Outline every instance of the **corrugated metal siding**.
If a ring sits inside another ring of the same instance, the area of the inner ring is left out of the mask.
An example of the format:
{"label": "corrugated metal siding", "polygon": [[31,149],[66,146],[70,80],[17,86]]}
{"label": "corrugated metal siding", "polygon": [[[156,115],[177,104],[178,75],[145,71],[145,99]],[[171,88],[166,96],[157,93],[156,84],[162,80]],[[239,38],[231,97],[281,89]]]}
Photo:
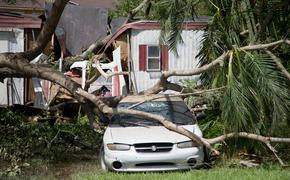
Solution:
{"label": "corrugated metal siding", "polygon": [[[158,74],[160,73],[154,72],[144,72],[139,71],[139,45],[141,44],[154,45],[159,44],[159,40],[160,30],[132,30],[131,41],[131,45],[132,59],[134,63],[135,76],[137,87],[138,92],[142,91],[151,87],[155,84],[158,79]],[[201,46],[201,41],[203,33],[201,30],[197,31],[192,31],[184,30],[182,33],[184,43],[177,46],[178,56],[176,56],[173,52],[169,52],[169,70],[173,70],[186,69],[197,67],[199,61],[195,57],[198,53]],[[178,82],[184,79],[196,79],[198,76],[194,76],[190,77],[171,77],[169,80],[172,82]]]}
{"label": "corrugated metal siding", "polygon": [[[24,30],[22,29],[13,29],[13,32],[0,32],[0,53],[5,52],[23,52],[24,50]],[[15,84],[14,88],[8,87],[10,96],[9,98],[10,100],[10,103],[13,102],[16,104],[23,104],[24,96],[24,79],[22,78],[12,78],[13,80],[14,86]],[[0,105],[5,105],[8,103],[7,92],[7,79],[5,79],[3,85],[1,82],[0,85],[0,92],[1,96],[0,101]],[[15,96],[11,97],[11,95],[12,94]]]}

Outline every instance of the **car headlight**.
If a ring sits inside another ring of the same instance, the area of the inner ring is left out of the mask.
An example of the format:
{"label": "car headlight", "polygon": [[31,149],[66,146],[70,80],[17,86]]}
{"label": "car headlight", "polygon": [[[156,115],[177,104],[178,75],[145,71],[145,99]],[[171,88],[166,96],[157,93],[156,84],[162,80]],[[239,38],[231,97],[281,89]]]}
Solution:
{"label": "car headlight", "polygon": [[180,148],[190,148],[198,146],[195,144],[197,143],[195,143],[192,141],[187,141],[183,142],[177,143],[177,147]]}
{"label": "car headlight", "polygon": [[125,151],[130,150],[130,145],[124,144],[119,144],[115,143],[117,144],[107,144],[108,149],[114,151]]}

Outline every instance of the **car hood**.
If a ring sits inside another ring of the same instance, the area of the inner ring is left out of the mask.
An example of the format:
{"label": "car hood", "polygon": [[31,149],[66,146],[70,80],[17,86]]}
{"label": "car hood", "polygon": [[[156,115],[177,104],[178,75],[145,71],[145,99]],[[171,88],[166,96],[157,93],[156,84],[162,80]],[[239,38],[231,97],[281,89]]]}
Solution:
{"label": "car hood", "polygon": [[[133,144],[140,143],[161,142],[170,142],[175,143],[190,140],[190,139],[185,136],[169,130],[162,126],[150,126],[146,127],[125,127],[127,128],[121,127],[111,127],[108,129],[110,134],[111,134],[112,142],[117,143]],[[194,132],[195,125],[184,125],[186,126],[181,126],[192,132]]]}

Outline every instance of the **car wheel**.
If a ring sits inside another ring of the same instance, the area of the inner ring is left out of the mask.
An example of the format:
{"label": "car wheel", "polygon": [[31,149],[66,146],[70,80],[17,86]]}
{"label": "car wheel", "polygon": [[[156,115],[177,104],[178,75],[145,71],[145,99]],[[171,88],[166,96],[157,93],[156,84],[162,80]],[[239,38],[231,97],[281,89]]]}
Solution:
{"label": "car wheel", "polygon": [[203,155],[204,153],[203,160],[203,168],[208,169],[212,168],[211,167],[211,163],[209,151],[204,145],[202,149],[203,149]]}
{"label": "car wheel", "polygon": [[209,161],[209,154],[208,149],[204,146],[203,146],[204,160],[205,163],[208,163]]}
{"label": "car wheel", "polygon": [[104,160],[104,155],[105,157],[104,150],[104,146],[102,145],[100,149],[99,156],[99,164],[102,170],[108,172],[106,171],[110,171],[109,170]]}

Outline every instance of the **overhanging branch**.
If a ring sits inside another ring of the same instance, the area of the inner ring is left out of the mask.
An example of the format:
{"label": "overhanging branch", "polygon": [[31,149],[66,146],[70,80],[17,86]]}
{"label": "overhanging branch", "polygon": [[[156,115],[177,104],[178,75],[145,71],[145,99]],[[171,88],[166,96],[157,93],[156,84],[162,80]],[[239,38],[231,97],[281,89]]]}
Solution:
{"label": "overhanging branch", "polygon": [[[198,68],[194,68],[185,70],[173,70],[167,71],[163,73],[162,74],[160,78],[154,86],[141,93],[143,94],[156,94],[160,92],[166,87],[167,79],[172,76],[187,76],[198,75],[211,69],[217,66],[217,65],[221,65],[222,66],[224,62],[227,58],[233,51],[234,50],[227,50],[229,51],[225,52],[220,56],[216,59],[214,60],[210,63],[202,66]],[[238,48],[236,48],[236,50],[241,51],[249,51],[262,50],[266,50],[282,44],[285,44],[290,45],[290,40],[286,39],[282,39],[274,42],[263,44],[251,45],[245,46]]]}

